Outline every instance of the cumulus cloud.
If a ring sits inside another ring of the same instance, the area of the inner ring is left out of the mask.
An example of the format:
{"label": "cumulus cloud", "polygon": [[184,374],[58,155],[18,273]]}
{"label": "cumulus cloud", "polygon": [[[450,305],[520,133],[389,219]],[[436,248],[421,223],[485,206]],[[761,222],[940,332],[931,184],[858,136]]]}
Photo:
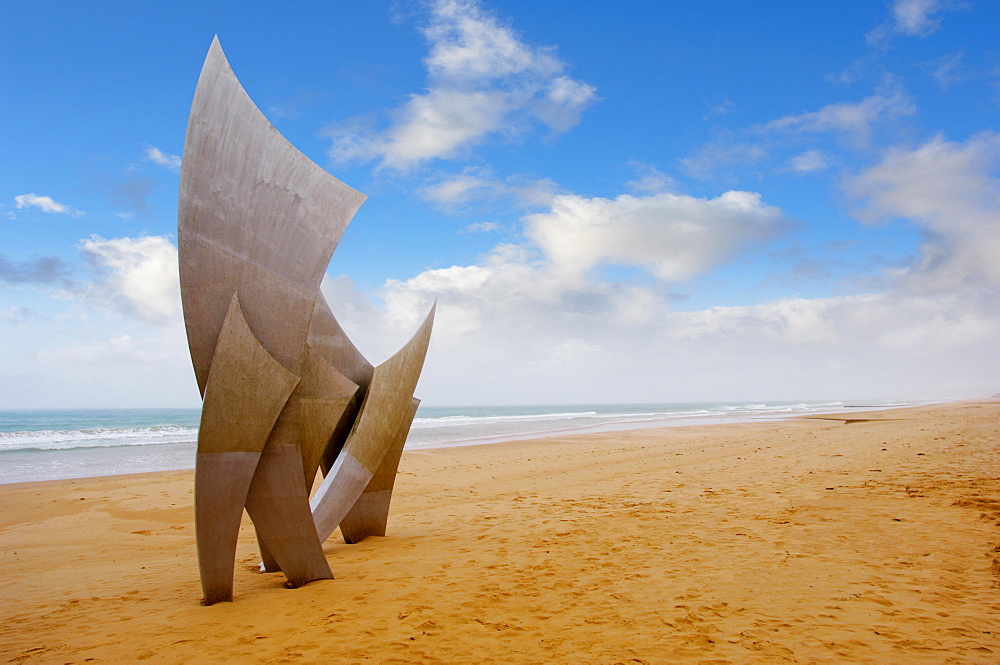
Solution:
{"label": "cumulus cloud", "polygon": [[922,291],[941,291],[967,287],[997,289],[1000,285],[1000,192],[1000,180],[993,175],[1000,164],[1000,135],[987,131],[962,143],[948,141],[939,136],[915,148],[896,147],[887,151],[881,163],[846,180],[844,184],[847,193],[859,200],[858,217],[869,222],[887,218],[905,218],[917,224],[924,230],[927,240],[921,248],[921,259],[900,276],[901,286]]}
{"label": "cumulus cloud", "polygon": [[947,351],[966,344],[986,345],[1000,333],[1000,317],[990,314],[990,305],[995,299],[989,298],[967,303],[956,295],[918,296],[895,293],[883,293],[812,299],[793,298],[747,307],[717,307],[695,312],[676,313],[671,315],[677,325],[671,329],[673,335],[695,339],[714,337],[759,339],[767,337],[793,344],[858,344],[888,352],[918,353]]}
{"label": "cumulus cloud", "polygon": [[[388,357],[412,332],[433,296],[439,297],[439,313],[420,395],[437,404],[476,403],[586,402],[604,400],[689,401],[731,399],[772,399],[931,398],[972,396],[996,391],[1000,360],[993,351],[1000,332],[1000,298],[983,292],[970,297],[951,294],[910,295],[899,293],[863,294],[814,299],[792,298],[748,306],[728,306],[689,311],[672,311],[670,297],[655,287],[592,280],[559,289],[539,266],[487,260],[476,266],[460,266],[422,274],[413,280],[387,283],[383,293],[387,308],[344,327],[359,339],[384,342],[370,349],[373,358]],[[341,304],[330,299],[336,312]]]}
{"label": "cumulus cloud", "polygon": [[177,320],[180,310],[180,300],[177,249],[166,236],[126,237],[107,239],[95,235],[80,243],[79,249],[97,275],[95,281],[73,293],[107,308],[152,324],[165,325]]}
{"label": "cumulus cloud", "polygon": [[520,134],[539,124],[555,132],[565,132],[577,123],[582,112],[597,100],[595,87],[566,76],[564,63],[556,57],[553,48],[531,46],[474,0],[435,0],[429,4],[427,19],[421,30],[430,47],[424,62],[427,73],[427,91],[411,95],[407,102],[392,112],[387,126],[380,128],[360,119],[330,125],[324,132],[333,141],[329,154],[337,162],[378,160],[379,166],[402,171],[438,158],[454,158],[492,136]]}
{"label": "cumulus cloud", "polygon": [[173,154],[166,153],[154,146],[145,146],[145,158],[153,163],[173,171],[179,171],[181,166],[181,157]]}
{"label": "cumulus cloud", "polygon": [[[558,195],[546,211],[525,216],[522,242],[499,244],[474,264],[425,271],[409,279],[386,281],[379,294],[386,308],[380,313],[361,307],[343,282],[324,286],[335,312],[342,306],[351,313],[343,325],[350,331],[354,319],[364,335],[382,340],[372,348],[375,357],[384,357],[407,338],[435,299],[439,302],[434,343],[453,348],[475,349],[485,360],[507,353],[541,363],[568,355],[567,339],[586,339],[588,350],[613,347],[614,339],[601,339],[611,320],[618,327],[641,329],[667,309],[670,284],[690,279],[724,262],[750,244],[778,231],[783,223],[782,212],[761,202],[757,193],[729,192],[711,200],[665,193],[644,196],[624,195],[614,198]],[[604,265],[629,267],[645,277],[637,282],[602,278],[594,270]]]}
{"label": "cumulus cloud", "polygon": [[454,295],[479,291],[488,286],[505,292],[495,294],[505,300],[514,292],[529,290],[540,300],[550,302],[574,291],[588,290],[589,271],[602,264],[636,267],[664,282],[683,282],[715,267],[751,243],[775,234],[785,221],[779,209],[763,204],[758,193],[729,191],[712,200],[667,193],[644,196],[622,195],[613,199],[565,194],[556,197],[547,211],[524,216],[524,244],[498,244],[480,264],[427,271],[405,282],[391,282],[393,291],[402,287],[429,295],[438,291]]}
{"label": "cumulus cloud", "polygon": [[582,274],[601,263],[636,266],[646,269],[660,279],[671,283],[687,280],[722,262],[748,242],[771,236],[782,222],[782,215],[778,209],[762,203],[758,193],[729,191],[714,199],[702,199],[684,195],[665,193],[643,196],[623,195],[613,199],[567,195],[556,196],[550,211],[525,217],[525,234],[541,248],[554,270],[571,274]]}
{"label": "cumulus cloud", "polygon": [[834,309],[845,308],[852,311],[880,299],[880,295],[866,295],[815,299],[791,298],[750,306],[721,306],[695,311],[672,313],[670,335],[680,339],[737,338],[770,338],[793,343],[837,343],[843,341],[843,331],[833,324],[838,318],[829,316]]}
{"label": "cumulus cloud", "polygon": [[[408,280],[390,280],[383,287],[380,294],[386,309],[361,334],[381,341],[375,357],[385,357],[406,340],[436,298],[439,304],[433,345],[455,355],[471,367],[493,365],[489,377],[504,374],[503,364],[511,362],[550,363],[558,357],[569,363],[568,351],[585,348],[589,354],[613,347],[615,343],[604,334],[610,321],[617,328],[640,328],[666,307],[666,298],[654,288],[623,283],[589,280],[571,281],[553,271],[535,255],[510,247],[498,247],[478,264],[426,271]],[[567,347],[568,340],[577,341]]]}
{"label": "cumulus cloud", "polygon": [[60,203],[47,196],[37,195],[33,193],[18,195],[14,197],[16,208],[20,209],[32,207],[37,208],[43,212],[48,213],[58,213],[76,216],[83,215],[82,211],[77,210],[71,206]]}
{"label": "cumulus cloud", "polygon": [[[421,395],[436,403],[459,403],[630,400],[690,401],[727,399],[964,397],[996,392],[1000,361],[994,349],[1000,336],[1000,287],[996,179],[991,176],[1000,158],[1000,139],[988,133],[958,144],[936,139],[918,147],[889,149],[880,163],[845,182],[845,190],[859,201],[859,214],[872,221],[888,216],[910,218],[928,233],[923,257],[881,281],[883,291],[815,298],[785,298],[753,305],[682,309],[685,301],[673,290],[693,278],[706,275],[749,246],[782,230],[782,212],[763,203],[757,194],[735,191],[704,199],[665,192],[607,198],[557,194],[545,211],[524,215],[521,241],[499,244],[475,263],[425,271],[408,280],[389,280],[379,290],[383,306],[377,309],[343,279],[324,286],[335,313],[348,312],[344,325],[374,359],[387,357],[406,341],[436,298],[439,309]],[[624,271],[608,270],[602,266],[624,266]]]}

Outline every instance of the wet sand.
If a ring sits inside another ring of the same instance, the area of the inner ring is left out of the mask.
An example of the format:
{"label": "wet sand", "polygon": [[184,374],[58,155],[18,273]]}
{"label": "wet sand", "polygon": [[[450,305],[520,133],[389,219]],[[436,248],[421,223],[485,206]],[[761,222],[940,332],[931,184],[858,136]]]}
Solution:
{"label": "wet sand", "polygon": [[324,546],[336,579],[286,590],[283,575],[255,572],[258,559],[251,525],[245,517],[237,554],[234,602],[202,607],[193,531],[192,471],[0,486],[0,552],[4,560],[0,602],[0,661],[21,663],[200,662],[686,663],[691,662],[998,663],[1000,650],[1000,402],[990,401],[774,422],[613,432],[404,454],[386,537],[346,546],[336,532]]}

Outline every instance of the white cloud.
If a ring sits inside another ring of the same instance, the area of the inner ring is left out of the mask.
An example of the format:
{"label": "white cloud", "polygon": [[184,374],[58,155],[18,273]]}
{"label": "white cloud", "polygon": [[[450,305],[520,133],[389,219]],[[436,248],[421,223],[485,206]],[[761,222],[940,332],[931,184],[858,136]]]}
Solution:
{"label": "white cloud", "polygon": [[714,199],[701,199],[684,195],[665,193],[644,196],[622,195],[615,199],[587,198],[574,195],[557,195],[549,212],[530,215],[525,218],[525,233],[546,255],[553,270],[570,275],[581,275],[601,263],[643,267],[662,280],[673,283],[687,280],[722,262],[747,243],[772,235],[780,225],[782,216],[779,210],[762,203],[757,193],[729,191]]}
{"label": "white cloud", "polygon": [[861,146],[870,143],[874,124],[915,114],[916,108],[910,97],[897,85],[890,82],[884,89],[856,103],[836,103],[825,106],[817,111],[788,116],[772,121],[757,129],[766,132],[827,133],[842,134]]}
{"label": "white cloud", "polygon": [[97,279],[81,290],[76,291],[71,295],[80,295],[102,306],[153,324],[162,325],[176,321],[180,311],[180,302],[177,249],[166,236],[127,237],[106,239],[95,235],[81,242],[79,249],[97,274]]}
{"label": "white cloud", "polygon": [[940,18],[935,16],[946,8],[950,3],[939,0],[895,0],[892,7],[892,11],[895,31],[901,34],[909,36],[925,36],[937,30],[940,25]]}
{"label": "white cloud", "polygon": [[826,158],[822,152],[818,150],[809,150],[794,156],[789,160],[788,165],[789,170],[798,173],[808,173],[822,170],[828,167]]}
{"label": "white cloud", "polygon": [[[720,264],[751,243],[776,231],[784,220],[779,210],[763,204],[758,195],[746,192],[728,192],[711,200],[665,193],[646,196],[625,195],[612,199],[557,195],[548,211],[525,216],[525,242],[499,244],[475,264],[425,271],[407,280],[387,280],[379,294],[386,307],[382,313],[360,305],[348,282],[328,282],[323,288],[339,318],[343,307],[345,329],[360,331],[357,339],[368,338],[373,358],[385,357],[406,340],[435,299],[439,302],[434,343],[450,349],[464,349],[461,356],[472,363],[473,349],[485,359],[509,356],[540,364],[568,355],[567,339],[579,339],[596,349],[617,346],[612,330],[642,331],[666,311],[668,299],[663,283],[689,279]],[[631,266],[649,278],[649,284],[602,280],[591,269],[604,264]]]}
{"label": "white cloud", "polygon": [[556,132],[566,132],[579,123],[582,112],[588,107],[597,101],[596,88],[583,82],[572,79],[566,76],[558,76],[547,83],[542,91],[536,94],[530,108],[531,113],[544,124]]}
{"label": "white cloud", "polygon": [[940,27],[943,13],[966,7],[965,3],[948,0],[894,0],[890,5],[891,15],[889,19],[872,30],[866,37],[869,43],[876,46],[884,45],[893,36],[916,37],[925,37],[937,31]]}
{"label": "white cloud", "polygon": [[513,111],[515,102],[500,91],[486,90],[453,90],[436,88],[423,95],[412,96],[399,115],[397,123],[369,146],[372,156],[381,158],[383,165],[395,169],[403,169],[438,157],[451,158],[459,156],[459,150],[475,145],[487,135],[504,130],[508,114]]}
{"label": "white cloud", "polygon": [[960,72],[964,55],[962,51],[941,56],[932,64],[931,75],[938,83],[943,88],[947,88],[963,79],[963,75]]}
{"label": "white cloud", "polygon": [[[686,174],[702,179],[710,179],[731,171],[745,173],[751,166],[762,172],[766,167],[778,172],[808,173],[825,169],[842,142],[846,148],[868,150],[880,130],[896,127],[898,119],[913,115],[917,109],[911,97],[896,79],[886,76],[873,94],[855,102],[840,102],[826,105],[816,110],[786,116],[738,131],[721,133],[716,139],[700,147],[691,155],[679,161]],[[798,148],[798,154],[789,154],[789,148]]]}
{"label": "white cloud", "polygon": [[[353,281],[349,277],[342,275],[332,278],[325,275],[321,284],[321,289],[338,321],[348,333],[353,343],[372,361],[383,359],[397,349],[386,346],[387,334],[371,334],[372,330],[378,331],[383,330],[383,314],[362,294],[355,289]],[[388,335],[389,342],[394,343],[396,339]],[[355,331],[365,331],[359,334]],[[413,329],[408,332],[412,335]]]}
{"label": "white cloud", "polygon": [[47,196],[42,196],[31,193],[19,195],[14,197],[16,208],[21,209],[31,207],[35,207],[46,213],[60,213],[76,216],[83,215],[82,211],[77,210],[71,206],[60,203]]}
{"label": "white cloud", "polygon": [[835,343],[841,340],[839,333],[826,323],[825,315],[831,308],[846,302],[854,306],[871,300],[871,295],[860,297],[823,299],[814,300],[795,298],[751,306],[720,306],[698,311],[672,313],[671,335],[683,339],[704,339],[714,337],[730,338],[735,337],[768,337],[796,343]]}
{"label": "white cloud", "polygon": [[180,313],[177,251],[166,237],[111,238],[92,236],[77,246],[87,265],[73,274],[89,271],[90,281],[69,280],[67,266],[54,259],[14,262],[1,267],[7,281],[43,286],[54,302],[30,309],[20,304],[0,311],[0,328],[17,328],[17,334],[6,337],[8,352],[0,372],[0,399],[11,408],[38,408],[54,404],[66,407],[94,408],[101,407],[193,406],[199,403]]}
{"label": "white cloud", "polygon": [[181,166],[181,157],[176,155],[165,153],[158,148],[153,146],[146,146],[145,151],[146,159],[158,165],[173,171],[179,171]]}
{"label": "white cloud", "polygon": [[595,402],[599,401],[688,401],[738,399],[846,399],[866,397],[892,399],[965,397],[997,391],[1000,359],[994,351],[1000,334],[1000,302],[995,293],[970,297],[951,295],[864,294],[817,299],[794,298],[750,306],[717,307],[696,311],[669,311],[669,298],[654,288],[589,280],[575,285],[559,284],[541,265],[485,260],[482,264],[433,271],[404,282],[388,282],[383,290],[386,311],[373,313],[363,325],[348,328],[355,339],[370,343],[373,359],[387,357],[410,335],[434,296],[439,298],[439,313],[419,395],[434,404]]}
{"label": "white cloud", "polygon": [[669,335],[683,339],[773,340],[795,345],[827,345],[831,347],[854,344],[881,351],[912,353],[949,351],[967,344],[986,345],[1000,334],[1000,314],[991,311],[996,296],[968,299],[951,294],[913,295],[892,292],[880,294],[863,294],[814,299],[792,298],[750,306],[715,307],[699,311],[670,313]]}
{"label": "white cloud", "polygon": [[379,160],[379,166],[403,171],[434,159],[457,157],[492,136],[521,134],[537,123],[563,133],[579,122],[580,113],[597,100],[595,88],[565,75],[565,66],[554,54],[554,49],[530,46],[473,0],[437,0],[430,4],[427,22],[421,29],[431,48],[424,62],[428,75],[427,92],[411,95],[408,101],[392,113],[388,127],[380,130],[358,119],[329,126],[324,133],[332,140],[329,156],[338,161]]}
{"label": "white cloud", "polygon": [[[555,196],[549,211],[524,216],[526,244],[499,244],[479,264],[427,271],[405,282],[390,281],[391,290],[426,293],[422,300],[428,303],[433,295],[480,293],[484,288],[496,289],[498,299],[508,299],[515,291],[528,290],[540,301],[552,302],[581,289],[590,289],[588,272],[600,264],[635,266],[665,282],[686,281],[722,263],[749,244],[775,234],[784,221],[780,210],[762,203],[757,193],[729,191],[712,200],[667,193],[646,196],[622,195],[614,199],[568,195]],[[597,288],[606,294],[606,286]]]}
{"label": "white cloud", "polygon": [[[557,194],[546,211],[524,216],[523,242],[500,244],[474,264],[426,271],[406,280],[388,280],[379,291],[384,306],[378,310],[341,278],[339,289],[324,287],[336,313],[374,361],[388,356],[410,336],[435,298],[439,304],[434,336],[419,394],[430,403],[498,403],[813,398],[935,398],[975,396],[1000,390],[1000,354],[1000,277],[998,270],[996,180],[990,176],[1000,150],[996,136],[989,133],[958,144],[938,139],[918,148],[889,150],[881,164],[856,176],[846,186],[870,216],[905,215],[929,231],[928,256],[886,281],[888,291],[811,299],[787,298],[761,304],[678,311],[671,284],[710,272],[745,247],[781,228],[783,216],[751,192],[730,192],[708,200],[668,193],[610,198]],[[622,280],[594,267],[622,264],[641,277]]]}
{"label": "white cloud", "polygon": [[507,189],[504,183],[496,178],[487,170],[474,167],[470,167],[457,174],[450,174],[422,188],[418,192],[422,198],[445,207],[449,207],[475,200],[492,199],[503,195]]}
{"label": "white cloud", "polygon": [[964,143],[950,142],[939,136],[914,149],[897,147],[887,151],[881,163],[846,180],[844,185],[847,193],[863,203],[856,213],[864,220],[875,221],[884,218],[902,217],[916,223],[925,231],[927,240],[921,248],[922,259],[901,276],[901,287],[923,291],[944,291],[958,288],[997,289],[1000,285],[1000,180],[993,175],[1000,164],[1000,134],[986,132],[973,137]]}
{"label": "white cloud", "polygon": [[501,25],[475,2],[459,0],[439,0],[431,3],[429,23],[422,30],[432,48],[424,63],[431,75],[443,78],[465,78],[473,80],[514,75],[529,69],[539,69],[551,74],[559,70],[559,63],[545,50],[536,50],[522,43],[510,29]]}
{"label": "white cloud", "polygon": [[677,185],[674,179],[654,166],[636,161],[632,161],[627,165],[635,170],[637,176],[634,180],[626,182],[625,186],[634,193],[641,194],[650,194],[676,190]]}
{"label": "white cloud", "polygon": [[550,204],[558,188],[556,184],[549,179],[515,175],[501,179],[495,176],[490,169],[481,167],[466,167],[459,173],[450,173],[437,176],[428,184],[417,191],[420,196],[444,209],[453,209],[472,202],[508,200],[522,206],[537,206]]}

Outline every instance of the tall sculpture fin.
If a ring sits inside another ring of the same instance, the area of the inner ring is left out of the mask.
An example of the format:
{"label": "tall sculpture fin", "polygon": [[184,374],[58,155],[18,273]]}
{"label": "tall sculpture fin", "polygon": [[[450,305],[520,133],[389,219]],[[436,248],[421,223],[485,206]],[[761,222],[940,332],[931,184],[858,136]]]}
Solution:
{"label": "tall sculpture fin", "polygon": [[360,352],[351,341],[335,317],[323,295],[318,294],[308,333],[308,344],[341,373],[360,387],[365,390],[371,378],[373,366]]}
{"label": "tall sculpture fin", "polygon": [[275,428],[262,454],[247,495],[245,507],[256,528],[262,546],[273,558],[278,567],[286,576],[288,587],[298,587],[317,579],[332,579],[332,573],[313,525],[308,496],[303,478],[302,456],[299,442],[289,436],[289,430]]}
{"label": "tall sculpture fin", "polygon": [[[319,542],[304,551],[298,539],[314,540],[308,499],[322,455],[345,410],[353,399],[359,387],[335,369],[312,347],[307,345],[307,354],[300,381],[275,425],[265,453],[265,465],[254,478],[247,500],[247,507],[256,528],[264,567],[267,572],[285,571],[291,585],[298,585],[321,577],[326,574]],[[296,525],[293,531],[288,531],[290,525]],[[266,543],[278,549],[275,553]]]}
{"label": "tall sculpture fin", "polygon": [[322,294],[317,299],[309,330],[307,341],[311,349],[329,362],[332,366],[358,386],[358,390],[342,411],[340,419],[321,453],[320,462],[324,475],[328,472],[343,447],[352,425],[356,419],[371,379],[374,366],[358,351],[335,318]]}
{"label": "tall sculpture fin", "polygon": [[369,536],[385,536],[389,509],[396,476],[406,438],[420,401],[413,397],[408,414],[396,432],[382,461],[363,492],[348,513],[340,523],[340,529],[345,541],[350,544],[357,543]]}
{"label": "tall sculpture fin", "polygon": [[234,556],[244,503],[260,457],[279,414],[300,380],[275,361],[259,343],[242,315],[238,295],[234,293],[219,335],[207,383],[198,440],[195,480],[196,534],[205,604],[232,599]]}
{"label": "tall sculpture fin", "polygon": [[[334,439],[341,443],[335,448],[338,453],[347,432],[340,435],[355,419],[373,368],[357,350],[334,318],[321,294],[317,298],[307,337],[306,358],[300,383],[275,427],[288,440],[299,440],[306,496],[313,486],[316,472]],[[259,531],[267,519],[265,515],[255,523],[262,559],[263,569],[268,572],[279,572],[282,568],[265,543],[266,539]],[[363,384],[363,389],[337,368],[342,366]],[[323,466],[324,475],[330,465]],[[311,513],[307,521],[311,524]]]}
{"label": "tall sculpture fin", "polygon": [[211,359],[232,291],[240,291],[245,316],[265,348],[289,370],[298,371],[319,286],[340,236],[366,196],[333,177],[292,146],[264,117],[243,90],[215,38],[211,45],[195,93],[184,146],[178,214],[178,237],[183,306],[192,358],[199,387],[204,394]]}
{"label": "tall sculpture fin", "polygon": [[337,370],[313,347],[309,346],[303,379],[298,388],[302,393],[298,403],[303,472],[307,492],[311,489],[324,452],[347,407],[354,399],[359,387]]}
{"label": "tall sculpture fin", "polygon": [[314,521],[321,541],[325,540],[347,515],[371,480],[390,447],[396,435],[410,414],[410,403],[421,371],[428,346],[436,307],[436,303],[431,309],[422,325],[408,343],[389,360],[375,368],[370,385],[359,415],[343,449],[311,502]]}

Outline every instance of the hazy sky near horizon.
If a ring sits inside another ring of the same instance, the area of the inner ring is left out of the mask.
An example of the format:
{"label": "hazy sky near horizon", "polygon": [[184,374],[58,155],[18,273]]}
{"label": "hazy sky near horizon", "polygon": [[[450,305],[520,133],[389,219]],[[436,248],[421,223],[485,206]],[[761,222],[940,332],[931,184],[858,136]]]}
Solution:
{"label": "hazy sky near horizon", "polygon": [[707,1],[680,3],[557,1],[304,2],[282,7],[265,2],[76,3],[4,2],[0,43],[0,345],[0,408],[194,406],[198,397],[184,335],[177,279],[176,201],[183,140],[194,87],[213,34],[251,97],[278,130],[315,162],[370,197],[346,232],[328,270],[323,289],[341,323],[372,362],[381,362],[410,336],[435,297],[439,315],[418,395],[428,405],[810,399],[948,399],[1000,392],[1000,86],[1000,2],[910,0],[832,3]]}

